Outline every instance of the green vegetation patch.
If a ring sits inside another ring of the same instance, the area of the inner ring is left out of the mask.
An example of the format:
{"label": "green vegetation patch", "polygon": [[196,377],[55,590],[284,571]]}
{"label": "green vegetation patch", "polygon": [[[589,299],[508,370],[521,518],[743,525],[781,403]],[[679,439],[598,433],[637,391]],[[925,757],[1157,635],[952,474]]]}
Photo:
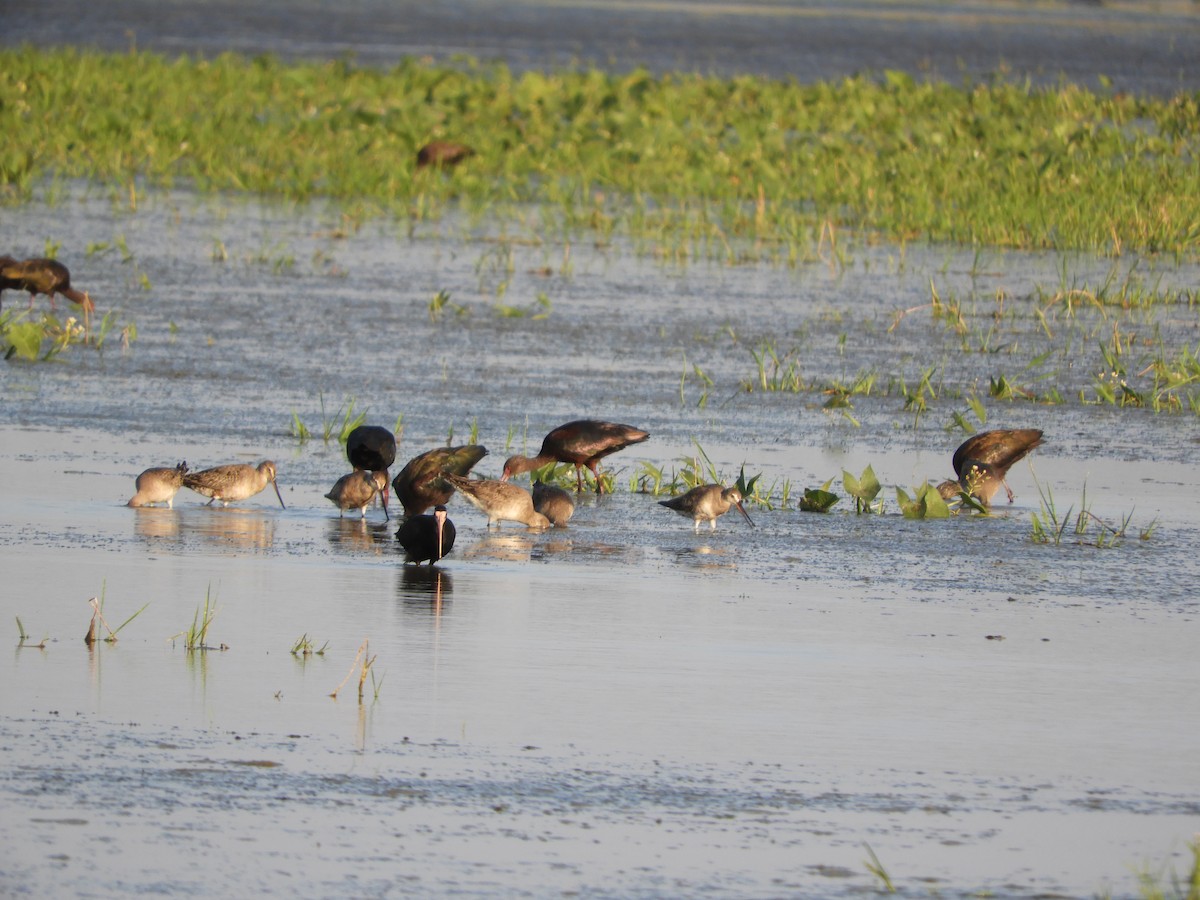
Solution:
{"label": "green vegetation patch", "polygon": [[[527,203],[543,206],[543,227],[630,236],[654,253],[738,256],[747,251],[795,262],[833,226],[867,229],[888,237],[1026,248],[1194,252],[1200,240],[1200,94],[1157,100],[1066,86],[1048,89],[1001,81],[960,87],[919,81],[898,72],[808,85],[746,77],[723,79],[693,75],[609,74],[595,70],[515,74],[502,65],[439,66],[409,59],[388,70],[331,62],[311,65],[225,55],[210,60],[25,48],[0,52],[0,196],[20,202],[45,178],[85,178],[113,185],[184,183],[200,191],[241,191],[293,200],[326,197],[418,218],[437,215],[450,200],[491,216]],[[465,143],[477,152],[454,169],[416,168],[416,150],[434,138]]]}

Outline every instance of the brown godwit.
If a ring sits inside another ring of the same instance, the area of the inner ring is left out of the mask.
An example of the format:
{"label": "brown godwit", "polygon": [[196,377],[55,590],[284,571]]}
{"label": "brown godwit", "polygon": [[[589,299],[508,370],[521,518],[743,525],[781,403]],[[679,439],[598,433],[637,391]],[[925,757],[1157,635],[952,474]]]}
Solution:
{"label": "brown godwit", "polygon": [[471,503],[488,515],[488,527],[506,520],[520,523],[532,528],[550,528],[550,520],[534,509],[530,492],[518,486],[494,480],[472,479],[446,474],[444,478]]}
{"label": "brown godwit", "polygon": [[544,515],[556,527],[565,526],[572,516],[575,509],[575,505],[568,492],[559,487],[545,484],[539,480],[534,482],[532,492],[532,497],[535,510]]}
{"label": "brown godwit", "polygon": [[0,257],[0,293],[5,289],[19,289],[27,291],[30,295],[29,304],[31,309],[35,297],[38,293],[47,295],[53,309],[55,295],[60,294],[90,313],[95,307],[89,295],[71,287],[70,274],[66,266],[54,259],[38,258],[17,261],[11,257]]}
{"label": "brown godwit", "polygon": [[505,461],[501,480],[505,481],[512,476],[531,471],[553,461],[573,464],[577,471],[577,491],[582,491],[582,467],[586,465],[591,471],[595,479],[597,493],[603,493],[603,487],[597,468],[599,460],[632,444],[643,442],[649,438],[649,433],[631,426],[596,420],[585,419],[570,422],[556,428],[546,435],[539,453],[534,457],[515,455]]}
{"label": "brown godwit", "polygon": [[386,495],[387,481],[386,472],[356,469],[355,471],[339,478],[332,488],[325,496],[339,508],[340,516],[347,510],[359,509],[361,518],[365,518],[367,507],[378,493],[382,493],[385,519],[389,518]]}
{"label": "brown godwit", "polygon": [[663,506],[674,511],[680,515],[694,520],[694,531],[698,533],[701,521],[708,521],[711,531],[715,531],[716,519],[733,508],[737,509],[750,525],[755,527],[743,505],[742,496],[736,487],[725,488],[718,484],[708,484],[694,487],[681,496],[658,502]]}
{"label": "brown godwit", "polygon": [[416,160],[416,168],[432,167],[443,168],[456,165],[476,153],[471,147],[450,141],[434,140],[419,148]]}
{"label": "brown godwit", "polygon": [[269,484],[273,486],[282,507],[286,509],[276,481],[276,467],[273,461],[265,460],[256,467],[245,464],[232,464],[220,466],[185,475],[183,481],[185,487],[210,498],[208,506],[217,499],[227,506],[231,502],[242,500],[258,494]]}
{"label": "brown godwit", "polygon": [[445,473],[464,477],[489,452],[482,445],[464,445],[456,447],[437,448],[421,454],[410,460],[391,483],[397,497],[403,505],[406,516],[419,515],[434,506],[447,504],[455,489],[442,477]]}
{"label": "brown godwit", "polygon": [[431,566],[451,552],[456,538],[456,528],[448,516],[446,506],[439,504],[434,509],[433,514],[415,515],[406,519],[395,534],[406,553],[406,562],[420,563],[428,560]]}
{"label": "brown godwit", "polygon": [[962,490],[975,497],[984,505],[988,505],[1001,486],[1005,489],[1009,502],[1013,502],[1014,496],[1005,479],[1010,467],[1043,443],[1043,431],[1036,429],[1017,429],[1013,430],[992,430],[974,435],[960,445],[953,454],[952,465],[959,480],[942,482],[937,488],[944,499],[953,499]]}
{"label": "brown godwit", "polygon": [[164,502],[168,508],[172,508],[173,498],[183,484],[184,477],[188,470],[186,462],[181,462],[175,467],[153,467],[142,472],[135,480],[135,495],[128,501],[127,506],[136,508]]}

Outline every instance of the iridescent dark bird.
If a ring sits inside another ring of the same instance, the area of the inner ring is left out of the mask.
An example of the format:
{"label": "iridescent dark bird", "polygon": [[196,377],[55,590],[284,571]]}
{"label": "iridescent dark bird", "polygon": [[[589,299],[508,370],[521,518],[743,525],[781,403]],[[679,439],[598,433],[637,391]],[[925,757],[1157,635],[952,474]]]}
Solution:
{"label": "iridescent dark bird", "polygon": [[168,508],[172,508],[173,498],[182,486],[184,477],[188,471],[187,462],[182,462],[175,467],[155,467],[144,470],[135,480],[135,495],[127,502],[127,506],[136,508],[164,502]]}
{"label": "iridescent dark bird", "polygon": [[708,484],[694,487],[681,496],[658,502],[663,506],[694,521],[694,531],[698,533],[701,522],[706,521],[710,524],[710,531],[715,531],[716,519],[727,512],[732,508],[736,508],[751,526],[756,527],[744,508],[742,496],[736,487],[725,488],[718,484]]}
{"label": "iridescent dark bird", "polygon": [[30,295],[29,304],[31,309],[37,293],[47,295],[53,309],[55,295],[61,295],[81,307],[86,312],[91,312],[95,305],[87,293],[72,288],[69,270],[61,262],[43,257],[18,261],[11,257],[0,257],[0,293],[6,289],[18,289],[27,291]]}
{"label": "iridescent dark bird", "polygon": [[418,564],[427,560],[431,566],[451,552],[456,538],[456,530],[453,522],[449,519],[446,507],[439,504],[434,509],[434,513],[411,516],[403,522],[396,533],[396,537],[406,553],[406,562],[414,562]]}
{"label": "iridescent dark bird", "polygon": [[445,474],[446,478],[462,496],[488,516],[488,528],[503,521],[515,521],[531,528],[548,529],[551,524],[548,518],[535,510],[530,492],[518,486],[495,480],[471,479]]}
{"label": "iridescent dark bird", "polygon": [[449,141],[435,140],[424,145],[417,151],[416,168],[432,167],[443,168],[454,166],[476,153],[470,146]]}
{"label": "iridescent dark bird", "polygon": [[262,491],[269,483],[273,486],[282,508],[286,508],[276,481],[276,467],[273,461],[265,460],[256,467],[245,464],[232,464],[220,466],[185,475],[183,481],[185,487],[210,498],[208,506],[218,499],[224,505],[251,497]]}
{"label": "iridescent dark bird", "polygon": [[385,427],[374,425],[360,425],[352,430],[346,437],[346,452],[348,460],[355,469],[373,472],[383,472],[385,477],[385,492],[387,481],[390,477],[389,468],[395,461],[397,446],[394,434]]}
{"label": "iridescent dark bird", "polygon": [[565,527],[575,511],[575,504],[568,492],[559,487],[545,484],[539,480],[534,482],[532,490],[532,497],[535,510],[545,516],[556,527]]}
{"label": "iridescent dark bird", "polygon": [[957,448],[951,461],[958,480],[942,482],[937,488],[944,499],[953,499],[962,490],[975,497],[986,507],[1002,485],[1011,504],[1015,496],[1005,480],[1010,467],[1043,443],[1043,431],[1036,429],[988,430],[972,436]]}
{"label": "iridescent dark bird", "polygon": [[603,485],[597,469],[599,460],[628,446],[645,441],[650,437],[648,432],[626,425],[597,420],[585,419],[570,422],[556,428],[546,435],[538,454],[533,457],[518,455],[511,456],[504,465],[501,481],[506,481],[512,476],[531,471],[552,462],[572,463],[577,469],[577,491],[582,492],[582,466],[588,466],[595,479],[597,493],[603,493]]}
{"label": "iridescent dark bird", "polygon": [[420,515],[433,506],[446,504],[454,492],[454,487],[442,476],[446,474],[465,476],[489,452],[481,445],[462,445],[462,446],[437,448],[418,455],[409,461],[392,482],[392,486],[407,516]]}

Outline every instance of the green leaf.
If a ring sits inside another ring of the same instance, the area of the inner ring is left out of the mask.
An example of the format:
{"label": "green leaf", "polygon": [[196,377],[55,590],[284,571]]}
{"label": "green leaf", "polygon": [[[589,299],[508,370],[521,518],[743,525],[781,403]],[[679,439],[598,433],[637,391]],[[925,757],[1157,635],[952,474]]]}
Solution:
{"label": "green leaf", "polygon": [[14,353],[23,358],[31,360],[38,359],[44,333],[42,325],[36,322],[22,322],[11,325],[6,335],[11,345],[10,355]]}
{"label": "green leaf", "polygon": [[837,495],[827,490],[810,488],[805,490],[803,495],[798,504],[800,510],[806,512],[827,513],[840,499]]}

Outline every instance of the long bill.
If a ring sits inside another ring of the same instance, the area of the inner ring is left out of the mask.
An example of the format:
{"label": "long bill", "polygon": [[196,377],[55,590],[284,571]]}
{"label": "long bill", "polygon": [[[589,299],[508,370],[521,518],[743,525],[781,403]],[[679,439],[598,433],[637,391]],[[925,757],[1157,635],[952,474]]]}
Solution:
{"label": "long bill", "polygon": [[443,557],[442,548],[444,523],[447,516],[447,510],[438,509],[434,514],[436,526],[437,544],[437,559],[439,560]]}
{"label": "long bill", "polygon": [[756,527],[755,525],[749,516],[741,501],[735,503],[735,505],[738,510],[745,519],[752,527]]}
{"label": "long bill", "polygon": [[282,508],[287,509],[282,498],[278,485],[276,481],[272,480],[272,485],[278,498]]}

